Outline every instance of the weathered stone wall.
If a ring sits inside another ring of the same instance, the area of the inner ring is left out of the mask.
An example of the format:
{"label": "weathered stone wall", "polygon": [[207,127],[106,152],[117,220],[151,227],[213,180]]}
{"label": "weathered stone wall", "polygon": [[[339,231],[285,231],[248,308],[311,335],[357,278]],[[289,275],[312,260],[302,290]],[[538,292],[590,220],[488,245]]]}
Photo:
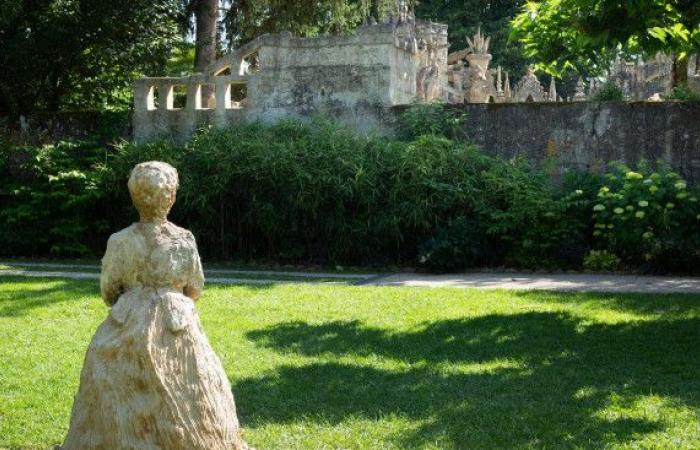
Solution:
{"label": "weathered stone wall", "polygon": [[247,114],[259,120],[270,121],[281,117],[338,111],[342,108],[350,108],[362,102],[380,105],[391,105],[390,92],[386,87],[390,85],[391,68],[388,64],[394,43],[393,31],[391,27],[376,26],[367,29],[372,31],[350,36],[325,36],[313,38],[301,38],[288,35],[272,35],[260,48],[260,71],[250,77]]}
{"label": "weathered stone wall", "polygon": [[[423,21],[409,21],[397,22],[392,20],[379,24],[369,23],[350,35],[303,38],[286,33],[263,35],[222,57],[200,73],[185,77],[146,77],[134,81],[134,140],[141,142],[158,137],[169,137],[180,141],[185,140],[202,125],[225,126],[241,120],[270,122],[283,118],[297,118],[320,114],[349,122],[361,129],[371,128],[372,122],[365,123],[366,112],[415,101],[439,99],[442,76],[438,66],[447,64],[447,26]],[[240,92],[245,89],[245,98],[234,98],[233,92]]]}
{"label": "weathered stone wall", "polygon": [[[464,129],[464,139],[477,145],[486,152],[508,158],[519,156],[541,163],[548,159],[556,161],[553,166],[558,173],[571,168],[600,171],[611,161],[621,161],[632,164],[642,159],[651,161],[664,160],[679,170],[693,184],[700,184],[700,102],[661,102],[599,103],[571,103],[469,104],[448,106],[465,112],[468,116]],[[0,134],[13,136],[12,141],[27,143],[49,142],[62,139],[93,137],[97,134],[129,137],[128,118],[123,114],[84,112],[80,113],[50,113],[36,114],[23,119],[23,126],[16,120],[0,119]],[[404,106],[389,108],[374,104],[357,104],[349,109],[340,103],[328,109],[326,115],[353,127],[362,133],[376,132],[389,134]],[[221,118],[216,110],[197,111],[196,117],[200,124],[221,122],[233,124],[246,119],[242,110],[228,109]],[[164,124],[179,122],[171,119],[173,114],[191,114],[186,110],[158,110],[152,112],[154,120],[161,116]]]}
{"label": "weathered stone wall", "polygon": [[[349,36],[322,36],[314,38],[299,38],[287,33],[262,36],[234,55],[223,59],[209,73],[183,78],[151,78],[135,80],[134,139],[139,142],[162,136],[184,141],[198,128],[205,125],[226,126],[243,120],[273,122],[282,118],[301,118],[319,114],[349,122],[362,130],[365,116],[377,116],[373,112],[392,105],[392,68],[389,64],[395,50],[394,27],[390,25],[378,25],[366,28],[364,32]],[[158,102],[155,106],[149,97],[151,88],[161,93],[171,92],[174,85],[186,85],[186,106],[174,108],[171,100]],[[230,83],[245,83],[248,97],[240,104],[232,104],[227,90]],[[257,52],[259,70],[250,73],[239,70],[242,57],[250,51]],[[214,87],[216,101],[213,106],[202,104],[200,86],[205,84]],[[229,65],[232,73],[220,74],[216,72]]]}
{"label": "weathered stone wall", "polygon": [[600,171],[611,161],[620,161],[631,164],[643,159],[653,162],[663,160],[682,172],[689,181],[700,184],[700,102],[657,102],[597,103],[574,103],[468,104],[453,107],[464,110],[468,115],[464,131],[467,140],[474,143],[487,152],[509,158],[520,156],[539,162],[554,158],[560,170],[572,168]]}

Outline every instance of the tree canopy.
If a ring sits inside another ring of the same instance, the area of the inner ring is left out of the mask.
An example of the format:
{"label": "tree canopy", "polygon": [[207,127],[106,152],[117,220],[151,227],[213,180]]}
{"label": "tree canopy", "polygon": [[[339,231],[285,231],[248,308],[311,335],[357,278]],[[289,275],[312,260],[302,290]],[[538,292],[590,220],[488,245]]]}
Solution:
{"label": "tree canopy", "polygon": [[700,51],[700,3],[696,0],[544,0],[540,1],[528,1],[512,23],[512,37],[522,43],[525,55],[537,61],[539,68],[557,76],[568,69],[593,71],[605,69],[611,57],[621,54],[645,54],[652,55],[658,52],[673,54],[681,61],[687,61],[688,54]]}
{"label": "tree canopy", "polygon": [[[0,64],[3,70],[0,76],[0,111],[17,114],[33,110],[100,109],[125,109],[131,105],[131,80],[144,75],[181,75],[188,71],[199,70],[227,49],[243,44],[261,34],[288,31],[300,36],[352,32],[368,15],[380,19],[396,13],[396,0],[140,0],[120,1],[88,0],[0,0]],[[448,24],[452,49],[464,48],[468,37],[479,27],[492,38],[493,65],[500,64],[516,75],[526,65],[519,44],[508,43],[508,24],[525,0],[424,0],[416,5],[416,16]],[[189,36],[194,36],[195,44],[190,43]],[[409,6],[417,2],[406,0]]]}
{"label": "tree canopy", "polygon": [[141,73],[161,73],[174,43],[183,40],[176,21],[181,5],[178,0],[143,0],[117,1],[91,0],[1,0],[0,29],[0,68],[0,110],[16,113],[37,109],[103,108],[125,106],[130,102],[130,82]]}
{"label": "tree canopy", "polygon": [[490,50],[493,57],[492,66],[500,65],[516,76],[524,72],[527,61],[524,57],[519,42],[515,41],[509,41],[509,23],[517,14],[526,0],[423,0],[416,7],[417,16],[448,24],[450,51],[455,51],[467,47],[467,38],[471,38],[479,27],[491,40]]}
{"label": "tree canopy", "polygon": [[327,33],[340,33],[352,31],[369,15],[379,18],[392,14],[395,10],[395,0],[223,0],[225,11],[223,25],[228,37],[228,44],[232,47],[246,42],[261,34],[288,31],[300,36],[311,36]]}

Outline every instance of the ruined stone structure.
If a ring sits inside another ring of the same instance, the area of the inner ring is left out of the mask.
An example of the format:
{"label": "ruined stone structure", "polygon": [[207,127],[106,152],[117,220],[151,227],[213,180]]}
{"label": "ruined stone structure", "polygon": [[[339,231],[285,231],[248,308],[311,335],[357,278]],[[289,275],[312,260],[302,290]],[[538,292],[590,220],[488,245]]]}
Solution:
{"label": "ruined stone structure", "polygon": [[418,102],[443,101],[449,103],[487,103],[557,101],[556,85],[545,91],[531,69],[513,89],[508,74],[499,69],[490,69],[489,39],[477,31],[466,49],[448,55],[447,26],[427,21],[416,20],[410,12],[378,24],[371,18],[352,35],[302,38],[286,33],[261,36],[212,64],[205,73],[182,77],[148,77],[135,81],[133,129],[136,142],[162,135],[186,139],[198,128],[205,125],[223,126],[245,120],[273,121],[285,117],[303,117],[315,114],[326,114],[362,130],[381,128],[379,117],[390,107]]}
{"label": "ruined stone structure", "polygon": [[282,117],[304,117],[315,113],[330,115],[342,121],[350,122],[359,129],[367,128],[363,121],[372,120],[368,127],[373,128],[378,111],[394,106],[420,101],[426,102],[441,99],[447,61],[447,25],[416,20],[410,13],[379,23],[370,20],[352,35],[302,38],[286,33],[261,36],[217,61],[203,73],[180,78],[143,78],[135,81],[134,110],[133,124],[135,141],[142,141],[161,135],[186,138],[197,128],[206,124],[221,126],[243,120],[272,121]]}
{"label": "ruined stone structure", "polygon": [[557,96],[555,81],[551,82],[549,90],[545,90],[530,67],[525,75],[513,88],[508,73],[503,72],[501,66],[495,69],[488,69],[492,57],[488,52],[490,39],[481,34],[480,29],[473,38],[468,40],[469,46],[462,50],[448,55],[447,84],[444,88],[444,101],[454,104],[465,103],[500,103],[523,102],[550,102],[563,101]]}
{"label": "ruined stone structure", "polygon": [[[486,103],[564,102],[558,94],[555,79],[545,89],[531,67],[515,85],[501,68],[489,68],[492,57],[489,53],[490,39],[478,31],[465,49],[448,54],[447,25],[418,20],[404,8],[400,16],[378,23],[371,18],[352,35],[302,38],[286,33],[261,36],[217,61],[203,73],[179,78],[143,78],[135,82],[133,129],[135,141],[142,141],[163,135],[185,140],[198,128],[205,125],[224,126],[243,120],[270,122],[283,117],[305,117],[315,114],[327,115],[362,132],[371,130],[386,131],[391,126],[384,121],[390,107],[420,102],[440,101],[451,104]],[[620,85],[630,100],[658,99],[670,90],[670,58],[659,56],[651,63],[631,63],[618,60],[611,69],[609,78]],[[586,101],[603,85],[600,79],[579,80],[574,95],[568,101]],[[696,56],[691,62],[689,76],[691,86],[700,89],[700,72]]]}
{"label": "ruined stone structure", "polygon": [[[672,88],[672,74],[673,58],[662,54],[658,54],[653,58],[646,61],[641,58],[631,61],[618,58],[611,66],[606,78],[616,83],[622,90],[627,100],[645,100],[658,95],[668,94]],[[690,88],[700,92],[700,64],[698,54],[690,58],[688,70],[688,83]],[[600,83],[593,80],[590,90],[594,94]]]}

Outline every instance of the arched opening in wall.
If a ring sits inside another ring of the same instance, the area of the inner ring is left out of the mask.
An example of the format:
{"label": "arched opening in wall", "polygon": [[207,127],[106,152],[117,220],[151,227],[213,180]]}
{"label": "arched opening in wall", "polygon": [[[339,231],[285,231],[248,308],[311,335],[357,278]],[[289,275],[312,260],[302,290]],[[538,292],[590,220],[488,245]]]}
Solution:
{"label": "arched opening in wall", "polygon": [[259,51],[256,50],[242,58],[240,66],[240,71],[239,75],[244,76],[253,74],[259,71],[260,66],[259,57]]}
{"label": "arched opening in wall", "polygon": [[232,66],[228,65],[221,68],[214,72],[214,76],[230,76],[231,74],[231,67]]}
{"label": "arched opening in wall", "polygon": [[157,86],[149,86],[146,101],[146,106],[147,110],[156,110],[159,108],[160,102],[159,94],[159,90]]}
{"label": "arched opening in wall", "polygon": [[170,89],[168,94],[167,105],[167,109],[172,110],[176,110],[185,108],[187,103],[187,87],[184,85],[173,85]]}
{"label": "arched opening in wall", "polygon": [[526,99],[525,102],[528,103],[534,103],[534,99],[532,95],[533,94],[529,94]]}
{"label": "arched opening in wall", "polygon": [[227,87],[226,96],[226,109],[241,109],[247,107],[247,84],[243,81],[239,81],[230,83]]}
{"label": "arched opening in wall", "polygon": [[487,103],[495,103],[495,98],[493,96],[489,96],[488,101],[487,99]]}
{"label": "arched opening in wall", "polygon": [[200,110],[215,109],[216,107],[215,84],[201,84],[197,86],[196,99],[196,103],[195,107]]}

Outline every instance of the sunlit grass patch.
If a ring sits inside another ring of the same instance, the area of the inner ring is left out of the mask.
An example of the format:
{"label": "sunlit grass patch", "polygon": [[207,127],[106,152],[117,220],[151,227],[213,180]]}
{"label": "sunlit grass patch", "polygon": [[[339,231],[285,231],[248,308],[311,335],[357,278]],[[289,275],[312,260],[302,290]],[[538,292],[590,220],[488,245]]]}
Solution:
{"label": "sunlit grass patch", "polygon": [[[204,327],[231,380],[246,440],[259,449],[349,448],[353,449],[548,448],[697,448],[700,444],[700,297],[688,295],[648,296],[342,286],[338,285],[272,284],[235,286],[208,286],[198,306]],[[67,429],[71,404],[88,341],[108,310],[99,300],[96,281],[0,278],[0,448],[42,449],[61,441]]]}

